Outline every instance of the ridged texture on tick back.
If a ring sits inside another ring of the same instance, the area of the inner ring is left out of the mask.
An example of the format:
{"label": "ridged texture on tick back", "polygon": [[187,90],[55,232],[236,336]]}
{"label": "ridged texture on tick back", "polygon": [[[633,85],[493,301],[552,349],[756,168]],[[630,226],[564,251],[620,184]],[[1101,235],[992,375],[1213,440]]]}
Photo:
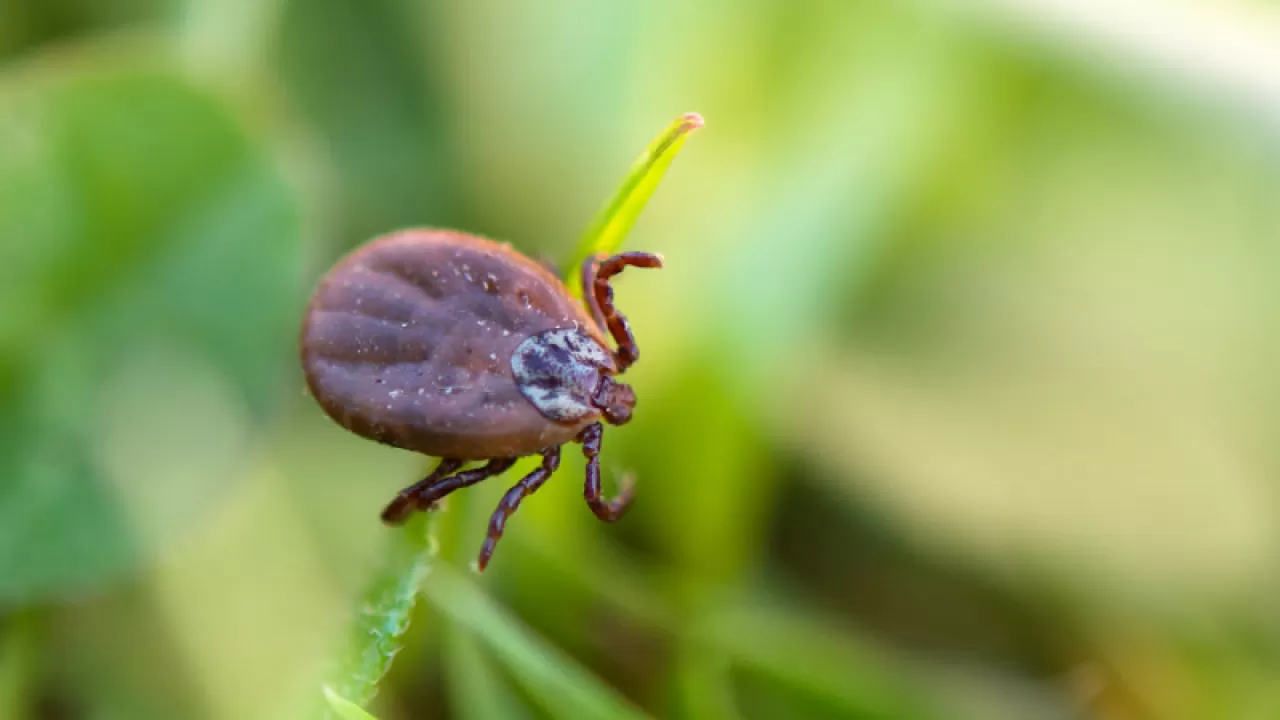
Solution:
{"label": "ridged texture on tick back", "polygon": [[603,345],[605,340],[591,318],[552,273],[507,246],[470,235],[442,230],[407,230],[379,238],[346,256],[322,279],[305,316],[301,341],[302,363],[309,389],[328,415],[349,430],[387,444],[439,457],[478,459],[521,456],[570,441],[582,428],[600,418],[597,410],[569,424],[552,422],[524,398],[512,378],[511,355],[528,336],[554,328],[580,328]]}

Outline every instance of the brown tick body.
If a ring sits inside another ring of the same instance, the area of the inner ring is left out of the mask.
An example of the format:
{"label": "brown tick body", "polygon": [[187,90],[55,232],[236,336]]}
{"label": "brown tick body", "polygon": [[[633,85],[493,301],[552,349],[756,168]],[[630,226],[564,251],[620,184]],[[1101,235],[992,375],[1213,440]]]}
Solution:
{"label": "brown tick body", "polygon": [[[401,491],[381,515],[386,524],[401,524],[414,510],[425,510],[451,492],[505,471],[522,455],[541,454],[542,464],[507,492],[493,516],[477,566],[483,571],[511,513],[558,468],[561,444],[579,440],[588,460],[584,497],[597,516],[609,522],[620,518],[632,497],[629,483],[613,502],[601,498],[598,456],[604,422],[621,425],[629,420],[636,400],[631,388],[614,380],[634,362],[638,353],[626,319],[614,309],[608,279],[628,266],[661,267],[658,256],[628,252],[608,259],[590,258],[582,266],[585,309],[552,272],[507,246],[462,232],[416,228],[377,238],[340,260],[322,279],[308,307],[301,334],[301,360],[309,389],[329,417],[353,432],[379,442],[441,458],[440,464],[426,479]],[[463,470],[468,461],[489,461],[479,468]],[[609,349],[605,332],[614,338],[618,349]]]}

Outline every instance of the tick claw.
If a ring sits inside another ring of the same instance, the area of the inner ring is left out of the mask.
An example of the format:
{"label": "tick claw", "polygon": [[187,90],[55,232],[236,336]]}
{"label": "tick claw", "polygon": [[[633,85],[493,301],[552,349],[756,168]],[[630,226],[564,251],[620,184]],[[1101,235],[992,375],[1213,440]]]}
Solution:
{"label": "tick claw", "polygon": [[397,526],[403,524],[412,510],[412,506],[408,499],[401,496],[388,505],[381,514],[381,519],[384,524],[392,526]]}

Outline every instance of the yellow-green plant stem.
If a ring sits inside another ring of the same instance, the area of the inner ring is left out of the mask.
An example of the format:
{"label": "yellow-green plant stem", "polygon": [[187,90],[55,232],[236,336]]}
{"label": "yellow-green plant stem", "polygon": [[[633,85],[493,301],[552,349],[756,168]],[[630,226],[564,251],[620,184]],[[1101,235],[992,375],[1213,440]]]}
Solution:
{"label": "yellow-green plant stem", "polygon": [[618,190],[584,233],[569,261],[562,269],[564,278],[574,295],[581,298],[582,290],[578,269],[583,260],[590,256],[612,254],[617,252],[690,133],[704,125],[704,119],[697,113],[687,113],[673,120],[658,136],[653,139],[633,164]]}

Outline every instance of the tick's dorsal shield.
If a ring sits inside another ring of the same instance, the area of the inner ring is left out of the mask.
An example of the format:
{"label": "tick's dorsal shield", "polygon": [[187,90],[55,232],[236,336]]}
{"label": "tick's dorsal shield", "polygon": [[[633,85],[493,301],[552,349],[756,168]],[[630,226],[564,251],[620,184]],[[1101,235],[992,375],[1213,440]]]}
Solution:
{"label": "tick's dorsal shield", "polygon": [[575,423],[592,416],[599,416],[600,412],[594,401],[604,373],[614,373],[617,369],[611,352],[589,335],[577,328],[561,328],[546,331],[529,337],[517,347],[511,358],[512,375],[520,391],[528,401],[550,420],[562,423]]}

